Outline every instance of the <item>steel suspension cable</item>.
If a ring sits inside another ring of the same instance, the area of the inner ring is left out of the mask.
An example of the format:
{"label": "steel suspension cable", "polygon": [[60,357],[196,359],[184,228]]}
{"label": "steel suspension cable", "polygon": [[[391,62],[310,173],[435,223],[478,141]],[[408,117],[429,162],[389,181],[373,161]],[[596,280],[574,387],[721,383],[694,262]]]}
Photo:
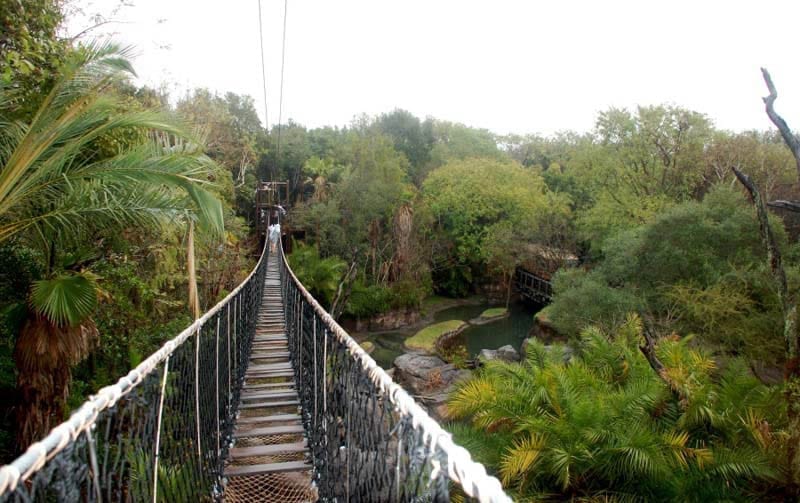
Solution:
{"label": "steel suspension cable", "polygon": [[283,29],[282,36],[281,59],[280,87],[279,96],[279,109],[277,139],[277,162],[279,162],[281,158],[281,134],[283,98],[284,82],[285,60],[286,36],[288,0],[284,0]]}
{"label": "steel suspension cable", "polygon": [[263,31],[263,24],[262,15],[261,0],[258,0],[258,15],[259,35],[260,45],[261,63],[262,81],[264,105],[265,116],[264,119],[264,129],[268,132],[269,129],[268,124],[268,113],[267,90],[266,76],[264,52]]}

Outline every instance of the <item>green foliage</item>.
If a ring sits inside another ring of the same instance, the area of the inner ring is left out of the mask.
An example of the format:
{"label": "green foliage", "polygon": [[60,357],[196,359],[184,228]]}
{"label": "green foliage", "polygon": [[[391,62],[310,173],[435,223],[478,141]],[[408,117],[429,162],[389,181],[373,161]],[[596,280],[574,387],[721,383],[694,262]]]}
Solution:
{"label": "green foliage", "polygon": [[519,498],[562,499],[557,496],[592,499],[607,496],[634,500],[675,501],[741,500],[754,497],[756,488],[776,483],[780,473],[779,454],[767,446],[779,440],[785,417],[779,394],[756,381],[740,363],[731,364],[721,373],[714,372],[714,362],[682,342],[663,341],[657,350],[668,370],[663,379],[651,369],[637,347],[642,325],[636,318],[629,318],[613,339],[596,328],[583,332],[580,356],[564,364],[563,353],[558,346],[547,347],[533,340],[523,364],[489,361],[477,377],[460,385],[447,406],[453,417],[467,419],[471,425],[454,428],[455,439],[471,447],[476,456],[498,472],[505,486]]}
{"label": "green foliage", "polygon": [[[191,139],[174,121],[160,113],[148,112],[116,113],[117,103],[102,92],[108,84],[132,71],[127,58],[129,51],[109,43],[87,47],[74,54],[61,69],[60,77],[46,98],[40,111],[30,124],[17,123],[3,129],[0,153],[0,242],[17,235],[29,245],[40,248],[45,255],[50,254],[53,243],[59,247],[74,245],[94,229],[130,226],[160,225],[174,220],[180,212],[194,213],[213,231],[222,232],[222,211],[219,201],[204,188],[209,161],[186,143]],[[109,158],[92,158],[89,149],[94,140],[116,129],[143,128],[178,138],[179,144],[154,141],[120,152]],[[8,109],[0,109],[4,121]]]}
{"label": "green foliage", "polygon": [[[763,268],[764,261],[757,224],[747,203],[741,194],[728,188],[719,187],[710,191],[701,202],[688,201],[676,205],[651,219],[649,223],[616,233],[606,240],[603,247],[603,259],[591,272],[562,271],[554,279],[555,297],[549,309],[553,324],[562,334],[575,336],[585,327],[593,324],[612,330],[629,311],[646,311],[660,320],[666,330],[676,330],[683,333],[696,333],[703,342],[723,351],[775,362],[782,339],[780,310],[767,273]],[[782,226],[776,221],[774,225],[779,243],[785,243],[786,239]]]}
{"label": "green foliage", "polygon": [[400,281],[390,286],[375,284],[367,286],[362,281],[358,281],[354,284],[344,312],[349,315],[358,318],[365,318],[383,313],[392,309],[419,309],[429,290],[425,287],[409,281]]}
{"label": "green foliage", "polygon": [[495,308],[491,308],[486,310],[481,313],[480,318],[491,318],[508,315],[508,309],[503,307],[497,307]]}
{"label": "green foliage", "polygon": [[58,75],[58,68],[70,49],[68,44],[60,40],[57,33],[63,18],[60,1],[54,0],[0,0],[0,23],[3,27],[0,31],[0,86],[11,91],[9,107],[15,119],[26,120],[38,107],[48,88]]}
{"label": "green foliage", "polygon": [[329,305],[333,300],[347,264],[336,257],[321,258],[316,247],[296,242],[293,245],[293,251],[289,256],[289,261],[293,271],[309,292],[324,305]]}
{"label": "green foliage", "polygon": [[633,291],[611,287],[599,272],[588,272],[578,269],[560,270],[553,280],[554,298],[548,309],[549,318],[559,333],[570,336],[575,336],[586,326],[597,325],[609,330],[619,325],[624,319],[628,312],[637,311],[641,303]]}
{"label": "green foliage", "polygon": [[253,98],[230,93],[220,96],[205,89],[196,89],[177,102],[176,112],[186,120],[200,130],[205,138],[205,153],[229,172],[233,183],[228,187],[223,186],[224,178],[214,180],[221,193],[236,209],[238,215],[252,215],[254,202],[253,197],[253,187],[256,183],[258,155],[266,150],[266,137],[255,111]]}
{"label": "green foliage", "polygon": [[31,290],[31,303],[35,311],[58,325],[70,325],[75,326],[92,314],[97,304],[97,288],[94,275],[82,271],[82,273],[62,274],[50,279],[39,280],[33,283]]}
{"label": "green foliage", "polygon": [[375,121],[375,127],[383,134],[392,139],[395,149],[404,154],[410,165],[409,175],[418,185],[424,176],[424,171],[430,160],[432,146],[435,141],[432,128],[428,127],[424,128],[420,120],[405,110],[396,109],[389,113],[380,115]]}
{"label": "green foliage", "polygon": [[357,318],[364,318],[388,311],[391,307],[392,293],[390,288],[380,285],[375,285],[365,286],[362,282],[357,282],[353,287],[345,309],[345,313]]}
{"label": "green foliage", "polygon": [[482,269],[487,265],[501,271],[509,279],[513,271],[531,253],[530,242],[549,243],[563,234],[569,212],[567,199],[548,190],[540,176],[512,162],[503,162],[484,159],[472,159],[463,161],[454,161],[432,172],[424,183],[423,191],[424,201],[435,223],[430,230],[432,240],[439,243],[440,252],[433,257],[437,283],[441,291],[463,296],[467,293],[467,282],[471,282],[472,274],[465,271],[466,267]]}
{"label": "green foliage", "polygon": [[500,161],[507,161],[507,157],[498,148],[495,136],[487,130],[470,128],[465,125],[446,121],[433,120],[424,124],[423,128],[431,131],[425,134],[432,136],[434,145],[431,151],[431,168],[436,168],[454,160],[464,160],[474,158],[482,158]]}

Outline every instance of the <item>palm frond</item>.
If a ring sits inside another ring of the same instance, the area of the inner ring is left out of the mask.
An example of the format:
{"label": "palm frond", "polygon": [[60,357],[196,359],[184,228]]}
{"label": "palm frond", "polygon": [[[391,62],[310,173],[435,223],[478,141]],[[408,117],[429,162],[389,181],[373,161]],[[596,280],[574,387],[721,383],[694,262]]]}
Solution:
{"label": "palm frond", "polygon": [[49,320],[56,325],[63,325],[76,326],[92,314],[97,304],[97,288],[94,278],[87,274],[66,274],[50,279],[35,281],[32,286],[30,302],[35,311]]}

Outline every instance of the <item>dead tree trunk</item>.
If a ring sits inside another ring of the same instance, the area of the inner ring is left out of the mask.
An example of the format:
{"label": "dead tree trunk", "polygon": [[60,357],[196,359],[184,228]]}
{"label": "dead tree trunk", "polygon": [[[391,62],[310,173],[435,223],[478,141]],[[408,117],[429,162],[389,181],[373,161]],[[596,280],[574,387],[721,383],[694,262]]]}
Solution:
{"label": "dead tree trunk", "polygon": [[789,479],[787,483],[790,493],[796,498],[798,494],[798,480],[800,480],[800,458],[798,448],[800,444],[800,369],[798,355],[797,308],[796,299],[791,298],[788,292],[786,276],[782,263],[781,255],[769,222],[766,205],[753,181],[734,166],[733,171],[739,181],[746,189],[757,214],[762,242],[767,253],[767,261],[774,281],[776,285],[783,315],[786,358],[784,377],[784,395],[787,405],[788,426],[787,457]]}

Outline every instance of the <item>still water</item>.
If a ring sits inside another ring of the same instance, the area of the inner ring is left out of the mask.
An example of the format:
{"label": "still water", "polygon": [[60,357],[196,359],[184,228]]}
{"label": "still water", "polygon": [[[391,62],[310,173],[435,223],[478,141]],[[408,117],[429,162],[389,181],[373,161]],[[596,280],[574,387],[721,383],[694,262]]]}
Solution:
{"label": "still water", "polygon": [[[533,325],[533,316],[536,311],[535,307],[523,304],[512,304],[510,308],[510,314],[507,318],[482,325],[470,325],[462,334],[470,357],[474,357],[483,349],[496,349],[502,346],[510,344],[516,349],[520,347]],[[386,369],[391,368],[394,359],[405,352],[403,345],[404,340],[414,334],[416,331],[410,331],[386,332],[370,334],[363,339],[371,341],[376,346],[371,355],[380,366]],[[433,323],[450,320],[457,320],[468,321],[479,316],[484,311],[492,306],[485,304],[468,306],[457,306],[440,311],[434,315]]]}

